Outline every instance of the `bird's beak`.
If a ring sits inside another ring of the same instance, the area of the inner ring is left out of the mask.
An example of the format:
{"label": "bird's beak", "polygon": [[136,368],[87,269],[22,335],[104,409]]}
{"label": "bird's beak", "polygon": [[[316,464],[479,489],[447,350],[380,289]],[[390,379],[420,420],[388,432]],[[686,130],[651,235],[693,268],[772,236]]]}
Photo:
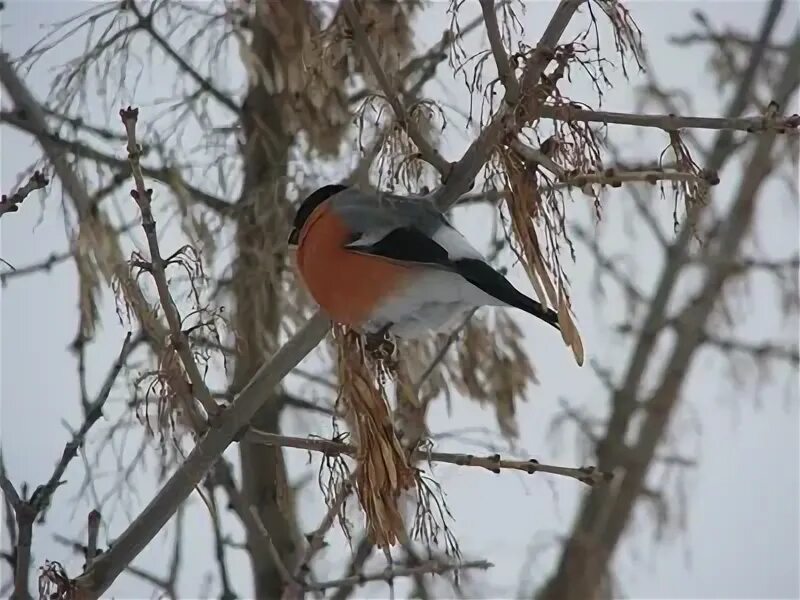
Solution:
{"label": "bird's beak", "polygon": [[295,247],[298,245],[299,237],[299,232],[297,228],[292,228],[292,229],[289,235],[288,242],[289,247]]}

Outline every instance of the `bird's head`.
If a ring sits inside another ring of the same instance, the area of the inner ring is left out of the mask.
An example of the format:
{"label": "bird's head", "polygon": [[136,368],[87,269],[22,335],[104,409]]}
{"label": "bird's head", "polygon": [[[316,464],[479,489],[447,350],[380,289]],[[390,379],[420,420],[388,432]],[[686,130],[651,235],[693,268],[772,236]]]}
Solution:
{"label": "bird's head", "polygon": [[289,236],[288,241],[290,247],[296,246],[299,242],[299,235],[305,223],[309,217],[318,206],[332,196],[348,188],[348,186],[337,184],[330,184],[317,189],[303,200],[296,213]]}

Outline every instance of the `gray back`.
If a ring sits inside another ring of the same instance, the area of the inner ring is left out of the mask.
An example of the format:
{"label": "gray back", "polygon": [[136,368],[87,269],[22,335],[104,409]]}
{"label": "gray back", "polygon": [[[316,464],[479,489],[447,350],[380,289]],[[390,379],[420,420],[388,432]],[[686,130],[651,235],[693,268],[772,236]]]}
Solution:
{"label": "gray back", "polygon": [[387,232],[399,227],[412,226],[429,236],[433,236],[447,221],[426,197],[404,197],[385,192],[371,191],[367,192],[353,188],[348,188],[330,198],[330,205],[337,215],[344,220],[350,230],[356,233],[370,233]]}

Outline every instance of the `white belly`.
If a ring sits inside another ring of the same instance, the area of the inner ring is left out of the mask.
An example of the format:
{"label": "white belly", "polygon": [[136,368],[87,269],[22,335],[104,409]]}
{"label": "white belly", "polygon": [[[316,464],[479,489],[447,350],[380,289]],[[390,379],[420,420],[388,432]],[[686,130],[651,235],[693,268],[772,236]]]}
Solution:
{"label": "white belly", "polygon": [[432,332],[450,332],[462,322],[470,311],[482,305],[500,305],[504,304],[467,281],[458,274],[440,270],[423,269],[412,285],[406,287],[403,291],[388,299],[370,318],[363,328],[365,333],[375,333],[390,323],[389,333],[402,338],[412,339],[421,337]]}

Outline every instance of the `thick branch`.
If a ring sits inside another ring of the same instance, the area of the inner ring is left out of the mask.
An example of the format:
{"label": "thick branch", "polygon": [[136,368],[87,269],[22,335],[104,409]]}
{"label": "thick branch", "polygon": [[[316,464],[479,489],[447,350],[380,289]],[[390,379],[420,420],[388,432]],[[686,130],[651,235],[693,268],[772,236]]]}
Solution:
{"label": "thick branch", "polygon": [[[442,209],[450,207],[472,187],[475,178],[482,168],[495,148],[507,135],[517,133],[525,124],[525,119],[515,119],[515,108],[504,102],[491,121],[471,144],[463,156],[453,168],[444,187],[436,191],[435,198],[437,206]],[[552,57],[552,50],[558,43],[574,14],[585,0],[561,0],[522,73],[522,96],[531,98],[535,97],[534,90]]]}
{"label": "thick branch", "polygon": [[494,0],[480,0],[481,7],[486,27],[491,50],[497,67],[499,78],[506,90],[504,101],[515,107],[520,97],[520,89],[504,46],[497,19],[495,4]]}
{"label": "thick branch", "polygon": [[124,569],[155,536],[202,480],[207,472],[267,399],[272,391],[297,363],[317,345],[329,328],[329,322],[324,316],[316,315],[262,367],[229,407],[195,447],[177,471],[172,475],[142,512],[116,540],[111,549],[96,559],[91,568],[76,580],[76,584],[92,597],[101,596]]}

